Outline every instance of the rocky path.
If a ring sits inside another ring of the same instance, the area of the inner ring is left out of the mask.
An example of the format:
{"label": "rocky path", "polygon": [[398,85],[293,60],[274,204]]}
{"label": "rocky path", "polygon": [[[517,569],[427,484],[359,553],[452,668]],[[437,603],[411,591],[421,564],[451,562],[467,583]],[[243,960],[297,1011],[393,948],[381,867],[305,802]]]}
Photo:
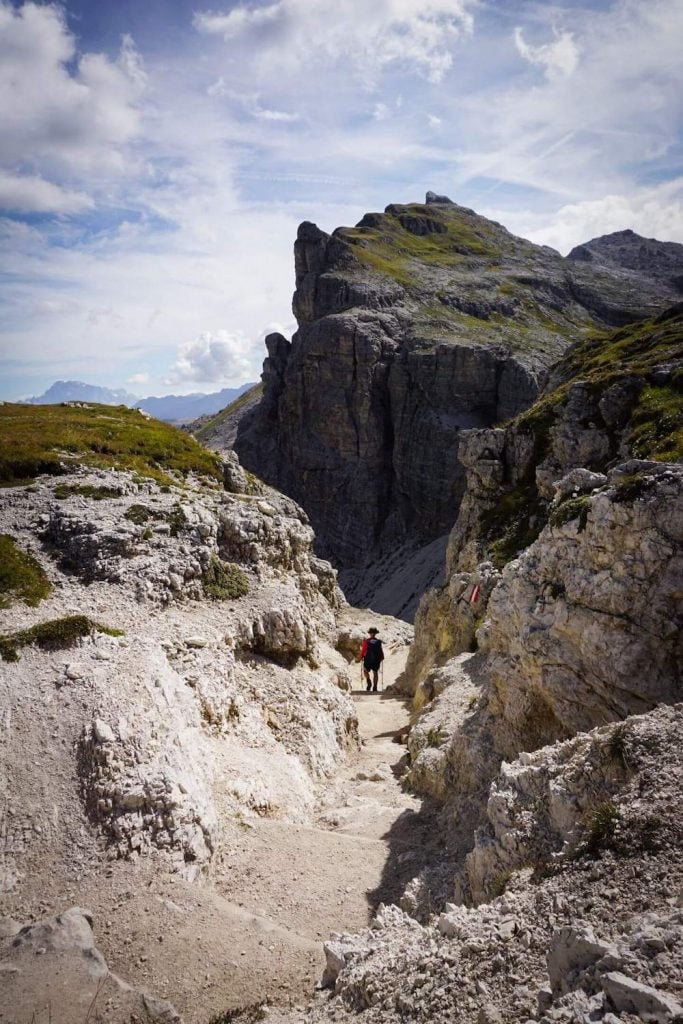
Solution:
{"label": "rocky path", "polygon": [[[418,814],[420,802],[400,786],[406,747],[396,742],[397,735],[409,722],[409,708],[405,700],[385,691],[403,670],[408,648],[401,646],[388,653],[384,675],[384,692],[366,694],[359,669],[355,669],[353,698],[357,708],[362,745],[360,752],[347,763],[325,791],[314,826],[297,826],[275,821],[261,821],[245,831],[244,842],[234,849],[216,884],[236,907],[235,937],[240,934],[232,975],[216,981],[229,995],[227,1007],[246,1005],[264,999],[287,1004],[306,1001],[325,967],[321,943],[333,931],[353,931],[366,925],[377,904],[397,894],[402,875],[410,867],[416,828],[422,827]],[[204,1024],[207,1017],[183,1007],[189,1021]]]}
{"label": "rocky path", "polygon": [[[155,867],[147,858],[132,864],[118,860],[102,877],[96,848],[84,851],[79,873],[66,877],[59,868],[30,904],[37,917],[49,907],[54,912],[78,903],[93,912],[95,940],[111,968],[132,984],[173,1002],[187,1024],[207,1024],[228,1010],[268,1001],[284,1007],[306,1004],[324,970],[323,942],[331,932],[354,931],[364,928],[379,902],[398,898],[405,882],[419,870],[415,850],[425,846],[418,830],[426,828],[419,801],[400,787],[406,747],[394,741],[397,733],[408,724],[409,708],[404,700],[390,693],[366,694],[356,666],[353,681],[362,747],[324,788],[314,821],[304,826],[268,818],[245,821],[227,837],[207,883],[190,884]],[[403,670],[408,647],[397,644],[385,662],[385,691]]]}

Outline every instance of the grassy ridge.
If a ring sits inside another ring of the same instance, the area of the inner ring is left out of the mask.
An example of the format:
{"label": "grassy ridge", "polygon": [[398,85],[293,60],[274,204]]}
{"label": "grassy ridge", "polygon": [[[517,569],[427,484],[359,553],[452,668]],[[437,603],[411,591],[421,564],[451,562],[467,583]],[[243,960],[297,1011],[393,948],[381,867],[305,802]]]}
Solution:
{"label": "grassy ridge", "polygon": [[237,398],[194,432],[194,436],[200,440],[207,438],[211,433],[233,414],[239,411],[250,402],[260,398],[263,392],[263,385],[258,383]]}
{"label": "grassy ridge", "polygon": [[539,459],[548,447],[550,429],[564,407],[571,385],[580,382],[599,397],[612,386],[626,381],[633,382],[639,390],[624,428],[626,442],[632,454],[639,458],[676,462],[683,459],[683,369],[675,370],[666,381],[658,382],[652,379],[653,368],[683,361],[683,310],[675,307],[656,318],[625,327],[613,332],[595,334],[573,346],[554,371],[554,375],[564,381],[518,417],[517,424],[533,433]]}
{"label": "grassy ridge", "polygon": [[45,473],[61,474],[79,466],[131,470],[165,485],[190,473],[214,481],[222,480],[221,461],[188,434],[155,419],[147,419],[135,410],[94,404],[84,408],[59,405],[29,405],[5,404],[0,407],[0,482],[7,486]]}
{"label": "grassy ridge", "polygon": [[[493,232],[483,221],[474,225],[466,213],[456,206],[428,207],[418,204],[396,208],[401,211],[382,214],[377,225],[339,229],[339,235],[353,246],[356,257],[374,270],[393,278],[408,289],[415,281],[415,263],[442,268],[464,266],[469,258],[474,257],[496,260],[500,257],[500,249]],[[433,222],[442,229],[422,235],[415,234],[405,227],[406,219],[411,217]]]}
{"label": "grassy ridge", "polygon": [[[603,471],[615,458],[622,440],[633,457],[664,462],[683,461],[683,368],[675,369],[661,382],[653,376],[655,368],[683,362],[683,310],[677,307],[658,317],[608,333],[596,334],[572,347],[554,372],[563,382],[510,423],[508,429],[532,436],[535,455],[528,477],[504,494],[495,506],[484,515],[481,522],[481,537],[486,541],[486,555],[499,569],[534,541],[548,520],[549,506],[539,495],[534,470],[551,450],[551,430],[562,414],[573,385],[579,383],[590,391],[597,402],[610,387],[621,384],[632,389],[632,404],[619,430],[609,429],[596,412],[596,427],[609,435],[612,450],[603,465],[589,467]],[[554,515],[555,526],[574,517],[585,524],[585,499],[565,503]]]}

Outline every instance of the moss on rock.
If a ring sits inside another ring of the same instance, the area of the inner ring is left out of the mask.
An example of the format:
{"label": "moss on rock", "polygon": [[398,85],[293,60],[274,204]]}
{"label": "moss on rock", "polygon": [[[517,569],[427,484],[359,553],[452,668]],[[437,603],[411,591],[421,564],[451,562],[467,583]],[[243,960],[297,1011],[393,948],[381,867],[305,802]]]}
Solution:
{"label": "moss on rock", "polygon": [[3,534],[0,538],[0,608],[6,608],[14,600],[21,600],[33,608],[50,595],[52,588],[48,578],[37,559],[29,553],[17,548],[15,539],[9,535]]}

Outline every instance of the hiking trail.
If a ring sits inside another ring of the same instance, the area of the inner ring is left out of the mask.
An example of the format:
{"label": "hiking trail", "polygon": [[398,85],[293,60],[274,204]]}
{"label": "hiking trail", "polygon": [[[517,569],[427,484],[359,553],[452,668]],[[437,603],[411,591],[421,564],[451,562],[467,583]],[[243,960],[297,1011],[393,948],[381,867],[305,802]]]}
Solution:
{"label": "hiking trail", "polygon": [[[30,912],[38,917],[48,905],[58,912],[76,904],[92,910],[96,943],[112,969],[133,985],[173,1001],[186,1024],[205,1024],[226,1011],[268,1001],[271,1005],[294,1006],[308,1004],[325,967],[323,943],[332,932],[354,932],[366,927],[379,903],[399,899],[404,884],[417,872],[416,860],[427,843],[425,814],[420,813],[421,801],[400,787],[407,749],[394,738],[408,724],[410,711],[404,698],[385,691],[403,671],[409,647],[404,642],[385,643],[384,690],[366,694],[358,663],[350,666],[361,745],[320,788],[319,802],[312,820],[302,825],[270,817],[244,819],[225,836],[207,879],[192,884],[160,868],[152,858],[142,858],[135,863],[120,860],[102,875],[94,842],[82,833],[83,862],[75,875],[73,865],[56,861],[53,874],[25,896]],[[369,613],[350,610],[351,616],[363,629]],[[63,806],[70,806],[65,792]]]}

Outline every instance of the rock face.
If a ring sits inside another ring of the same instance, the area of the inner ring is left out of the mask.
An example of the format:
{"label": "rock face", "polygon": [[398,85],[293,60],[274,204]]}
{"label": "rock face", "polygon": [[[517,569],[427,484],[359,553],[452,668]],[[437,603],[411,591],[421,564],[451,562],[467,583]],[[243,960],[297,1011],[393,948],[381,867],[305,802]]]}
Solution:
{"label": "rock face", "polygon": [[[53,666],[63,687],[88,685],[88,715],[77,746],[81,789],[89,815],[106,836],[112,855],[128,858],[150,853],[166,856],[184,877],[194,878],[207,868],[220,843],[221,821],[238,813],[304,821],[315,800],[315,782],[330,773],[343,750],[355,742],[355,715],[342,691],[349,686],[344,659],[331,648],[336,639],[335,612],[342,602],[332,568],[312,554],[313,534],[302,511],[290,500],[265,487],[261,495],[163,488],[125,473],[105,471],[68,478],[55,489],[48,481],[18,494],[2,514],[13,528],[34,522],[56,564],[88,585],[103,584],[108,588],[107,622],[126,635],[88,637],[75,660]],[[207,608],[198,623],[184,610],[200,601]],[[93,488],[114,496],[95,501],[85,496]],[[239,465],[229,466],[232,485],[239,481]],[[174,622],[162,613],[176,607]]]}
{"label": "rock face", "polygon": [[532,403],[552,361],[596,323],[621,324],[658,310],[675,296],[673,288],[647,277],[625,282],[616,270],[565,260],[554,252],[511,236],[505,229],[439,196],[424,205],[389,206],[383,214],[367,214],[355,229],[339,228],[330,237],[309,222],[301,225],[295,247],[296,279],[294,310],[300,327],[291,343],[278,334],[267,338],[268,357],[264,366],[262,403],[240,421],[235,445],[245,465],[301,502],[312,519],[321,552],[342,567],[345,590],[356,601],[368,600],[373,587],[363,567],[408,543],[431,543],[451,529],[466,486],[460,453],[463,430],[507,420]]}
{"label": "rock face", "polygon": [[[579,558],[586,558],[583,570],[587,585],[598,586],[601,578],[610,594],[609,610],[624,616],[631,594],[619,613],[617,596],[623,588],[648,579],[650,568],[637,570],[626,523],[619,527],[616,520],[630,507],[641,524],[641,509],[651,508],[665,547],[678,545],[674,524],[672,538],[657,511],[659,498],[666,504],[668,471],[665,460],[678,461],[683,453],[680,435],[681,395],[678,375],[683,364],[683,315],[677,307],[653,321],[578,345],[556,367],[541,399],[507,427],[463,432],[459,455],[466,470],[467,490],[448,543],[445,585],[426,594],[416,615],[416,638],[404,682],[411,691],[426,677],[430,666],[476,646],[475,633],[485,619],[488,600],[500,579],[501,570],[534,541],[549,523],[548,541],[536,550],[543,561],[538,570],[538,610],[562,599],[562,569],[571,563],[561,532],[570,525],[580,545],[571,561],[579,571]],[[623,555],[614,552],[616,563],[624,562],[616,574],[599,568],[583,545],[586,528],[595,531],[592,543],[594,553],[622,537]],[[595,497],[606,490],[609,472],[613,487],[608,519],[588,522],[589,508],[601,517],[608,507]],[[629,647],[619,642],[608,660],[619,662]],[[673,610],[660,610],[662,630]],[[592,594],[576,599],[591,608]],[[567,664],[575,664],[577,652],[567,653]],[[648,601],[641,598],[643,616],[648,617]],[[597,574],[588,585],[588,565]],[[507,604],[502,614],[505,618],[515,606]],[[500,592],[510,601],[507,583]],[[617,631],[630,628],[625,618]],[[529,636],[539,624],[528,624]],[[675,524],[679,513],[670,509]]]}
{"label": "rock face", "polygon": [[440,893],[431,881],[417,908],[408,888],[399,908],[382,909],[366,934],[336,937],[328,949],[328,975],[336,999],[310,1013],[309,1022],[349,1019],[360,1010],[374,1024],[405,1016],[417,1021],[525,1022],[674,1021],[682,1020],[683,964],[673,951],[682,923],[676,893],[681,873],[678,803],[682,683],[683,469],[681,465],[680,368],[683,322],[677,310],[648,323],[578,345],[554,371],[545,394],[506,428],[474,430],[464,435],[460,453],[467,468],[467,491],[448,545],[446,583],[423,598],[416,620],[416,637],[404,683],[421,712],[408,736],[409,785],[440,806],[445,865],[451,866],[451,904],[430,918]]}
{"label": "rock face", "polygon": [[662,242],[655,239],[644,238],[631,230],[625,230],[598,237],[576,247],[568,255],[568,259],[593,265],[619,269],[638,277],[648,277],[666,288],[672,289],[683,296],[683,244],[672,242]]}

